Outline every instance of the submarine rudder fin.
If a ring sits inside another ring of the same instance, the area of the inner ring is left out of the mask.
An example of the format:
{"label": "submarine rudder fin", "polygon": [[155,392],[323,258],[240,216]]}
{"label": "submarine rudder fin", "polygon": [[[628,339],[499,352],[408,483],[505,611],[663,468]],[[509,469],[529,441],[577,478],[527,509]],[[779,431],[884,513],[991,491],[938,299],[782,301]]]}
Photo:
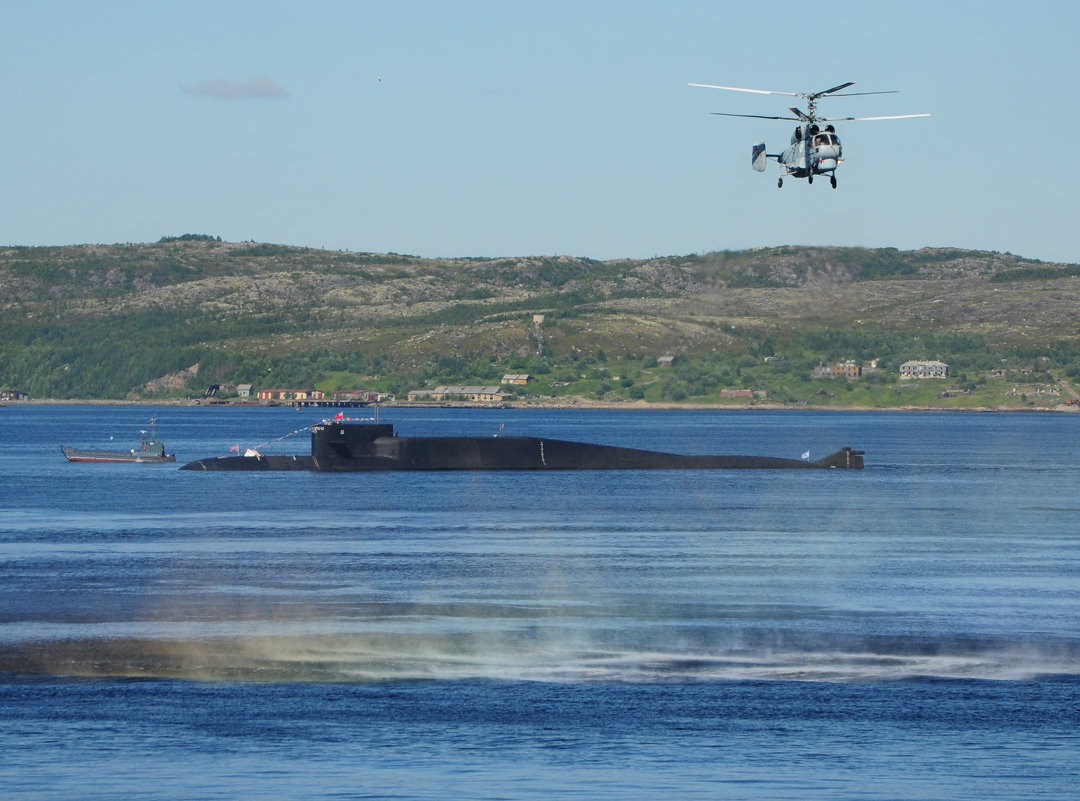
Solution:
{"label": "submarine rudder fin", "polygon": [[864,469],[864,464],[863,457],[866,451],[856,450],[850,447],[845,447],[838,451],[812,463],[815,466],[825,468]]}

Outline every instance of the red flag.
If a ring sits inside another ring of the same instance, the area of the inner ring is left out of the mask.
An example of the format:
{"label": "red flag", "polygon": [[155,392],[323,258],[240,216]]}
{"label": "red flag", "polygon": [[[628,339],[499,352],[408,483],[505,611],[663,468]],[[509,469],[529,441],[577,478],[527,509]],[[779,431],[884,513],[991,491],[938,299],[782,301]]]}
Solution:
{"label": "red flag", "polygon": [[239,447],[238,443],[233,445],[229,447],[229,452],[239,452]]}

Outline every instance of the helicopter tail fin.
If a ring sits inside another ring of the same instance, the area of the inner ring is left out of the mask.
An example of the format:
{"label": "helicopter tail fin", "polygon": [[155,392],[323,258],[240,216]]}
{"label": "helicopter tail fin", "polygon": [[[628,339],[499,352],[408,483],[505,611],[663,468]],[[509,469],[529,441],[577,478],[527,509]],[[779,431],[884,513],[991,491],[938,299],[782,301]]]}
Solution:
{"label": "helicopter tail fin", "polygon": [[752,166],[755,171],[762,172],[765,170],[767,162],[766,148],[764,142],[753,145],[752,150]]}

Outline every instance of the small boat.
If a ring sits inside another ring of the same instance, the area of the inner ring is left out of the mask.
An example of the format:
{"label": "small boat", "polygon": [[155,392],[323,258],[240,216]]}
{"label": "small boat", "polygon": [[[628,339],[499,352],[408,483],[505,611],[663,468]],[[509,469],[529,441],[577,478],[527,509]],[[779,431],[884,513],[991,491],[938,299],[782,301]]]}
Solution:
{"label": "small boat", "polygon": [[114,462],[137,463],[167,463],[176,461],[175,455],[167,453],[164,444],[156,438],[155,420],[150,418],[151,431],[141,430],[139,446],[128,451],[98,450],[80,449],[67,446],[61,446],[61,451],[69,462]]}

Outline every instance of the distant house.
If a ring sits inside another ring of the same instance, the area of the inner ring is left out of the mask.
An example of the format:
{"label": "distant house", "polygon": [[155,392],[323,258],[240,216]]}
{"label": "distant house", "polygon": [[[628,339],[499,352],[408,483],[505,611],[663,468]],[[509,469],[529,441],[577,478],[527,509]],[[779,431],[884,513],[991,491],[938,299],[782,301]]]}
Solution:
{"label": "distant house", "polygon": [[820,364],[813,369],[812,378],[834,378],[841,377],[851,379],[858,379],[862,376],[863,367],[852,360],[847,360],[830,365]]}
{"label": "distant house", "polygon": [[31,399],[28,393],[14,389],[5,389],[0,391],[0,401],[23,401]]}
{"label": "distant house", "polygon": [[412,402],[434,402],[449,401],[486,403],[491,402],[501,402],[507,397],[498,386],[443,385],[437,387],[433,390],[412,390],[407,393],[407,399]]}
{"label": "distant house", "polygon": [[505,374],[501,380],[501,384],[512,385],[527,385],[532,379],[531,374]]}
{"label": "distant house", "polygon": [[285,401],[316,400],[321,400],[325,398],[325,393],[319,390],[313,389],[264,389],[258,391],[257,396],[259,400]]}
{"label": "distant house", "polygon": [[847,360],[836,365],[837,375],[850,379],[859,379],[862,375],[863,369],[862,365],[858,364],[852,360]]}
{"label": "distant house", "polygon": [[252,384],[239,384],[236,388],[237,393],[238,397],[243,398],[248,398],[251,396],[252,388]]}
{"label": "distant house", "polygon": [[359,389],[351,389],[349,390],[340,390],[333,392],[331,396],[334,401],[345,401],[369,403],[373,403],[378,402],[381,394],[373,390]]}
{"label": "distant house", "polygon": [[657,358],[657,363],[659,367],[665,367],[669,368],[672,367],[675,357],[670,355],[666,355]]}
{"label": "distant house", "polygon": [[435,392],[443,400],[453,400],[479,402],[498,402],[504,400],[506,396],[498,386],[478,386],[459,385],[455,386],[442,386],[436,387]]}
{"label": "distant house", "polygon": [[932,360],[928,361],[912,360],[899,365],[900,379],[944,378],[948,377],[948,365],[940,361]]}

